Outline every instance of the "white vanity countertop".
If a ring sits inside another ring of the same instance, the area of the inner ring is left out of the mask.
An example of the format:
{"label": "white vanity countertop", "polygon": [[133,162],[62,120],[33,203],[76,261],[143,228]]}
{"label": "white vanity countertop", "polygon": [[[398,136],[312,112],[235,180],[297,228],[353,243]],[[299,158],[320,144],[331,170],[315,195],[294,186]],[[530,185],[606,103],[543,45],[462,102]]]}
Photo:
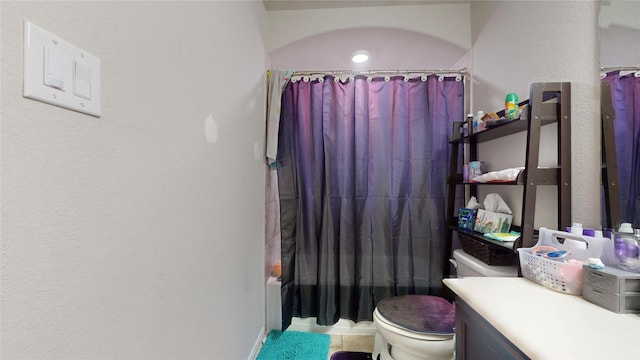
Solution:
{"label": "white vanity countertop", "polygon": [[460,279],[443,279],[446,286],[491,324],[526,355],[532,359],[640,359],[640,314],[617,314],[587,301],[580,296],[559,293],[524,278],[502,278],[469,277]]}

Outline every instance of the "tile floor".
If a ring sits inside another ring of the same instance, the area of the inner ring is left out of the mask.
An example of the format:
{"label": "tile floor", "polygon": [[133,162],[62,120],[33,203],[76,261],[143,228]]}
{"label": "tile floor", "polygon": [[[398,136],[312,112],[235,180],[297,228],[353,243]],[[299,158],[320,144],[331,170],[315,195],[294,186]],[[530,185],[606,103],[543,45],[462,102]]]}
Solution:
{"label": "tile floor", "polygon": [[336,335],[332,334],[330,337],[330,347],[329,349],[328,360],[334,352],[341,351],[373,352],[374,342],[375,335]]}

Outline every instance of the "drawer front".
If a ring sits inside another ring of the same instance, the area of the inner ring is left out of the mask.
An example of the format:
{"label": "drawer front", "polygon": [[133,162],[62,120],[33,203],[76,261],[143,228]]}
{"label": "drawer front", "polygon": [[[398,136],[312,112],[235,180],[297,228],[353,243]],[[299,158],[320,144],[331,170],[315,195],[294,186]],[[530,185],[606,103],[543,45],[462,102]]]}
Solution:
{"label": "drawer front", "polygon": [[583,286],[583,298],[589,301],[606,309],[619,313],[620,311],[619,296],[617,295],[605,292],[601,289],[595,288],[585,283]]}
{"label": "drawer front", "polygon": [[608,293],[599,288],[595,288],[587,284],[583,284],[583,298],[586,300],[611,311],[618,313],[640,313],[640,293],[630,293],[619,295]]}
{"label": "drawer front", "polygon": [[614,275],[599,271],[595,271],[591,268],[584,266],[584,286],[589,285],[597,288],[607,293],[616,294],[620,294],[620,278]]}

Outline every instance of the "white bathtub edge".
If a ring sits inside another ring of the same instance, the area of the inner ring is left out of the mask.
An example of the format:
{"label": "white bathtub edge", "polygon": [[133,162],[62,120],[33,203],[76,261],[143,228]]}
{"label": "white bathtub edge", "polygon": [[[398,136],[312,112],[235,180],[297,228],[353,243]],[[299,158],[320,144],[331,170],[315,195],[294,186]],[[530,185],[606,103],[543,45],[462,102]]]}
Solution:
{"label": "white bathtub edge", "polygon": [[[340,319],[334,326],[322,326],[316,324],[316,318],[304,318],[293,317],[290,325],[287,330],[296,331],[344,335],[375,335],[376,330],[375,325],[372,321],[364,321],[356,323],[350,320],[344,319]],[[281,281],[274,277],[269,277],[266,283],[266,332],[274,329],[281,330],[281,298],[280,293]]]}

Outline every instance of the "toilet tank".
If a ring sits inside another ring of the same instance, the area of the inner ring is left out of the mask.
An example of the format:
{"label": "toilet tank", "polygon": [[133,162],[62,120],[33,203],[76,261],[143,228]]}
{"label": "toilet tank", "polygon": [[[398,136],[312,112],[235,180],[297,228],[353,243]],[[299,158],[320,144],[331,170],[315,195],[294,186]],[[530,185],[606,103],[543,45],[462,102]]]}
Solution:
{"label": "toilet tank", "polygon": [[453,264],[456,269],[457,277],[517,277],[518,270],[517,266],[491,266],[472,256],[460,249],[456,249],[453,253]]}

